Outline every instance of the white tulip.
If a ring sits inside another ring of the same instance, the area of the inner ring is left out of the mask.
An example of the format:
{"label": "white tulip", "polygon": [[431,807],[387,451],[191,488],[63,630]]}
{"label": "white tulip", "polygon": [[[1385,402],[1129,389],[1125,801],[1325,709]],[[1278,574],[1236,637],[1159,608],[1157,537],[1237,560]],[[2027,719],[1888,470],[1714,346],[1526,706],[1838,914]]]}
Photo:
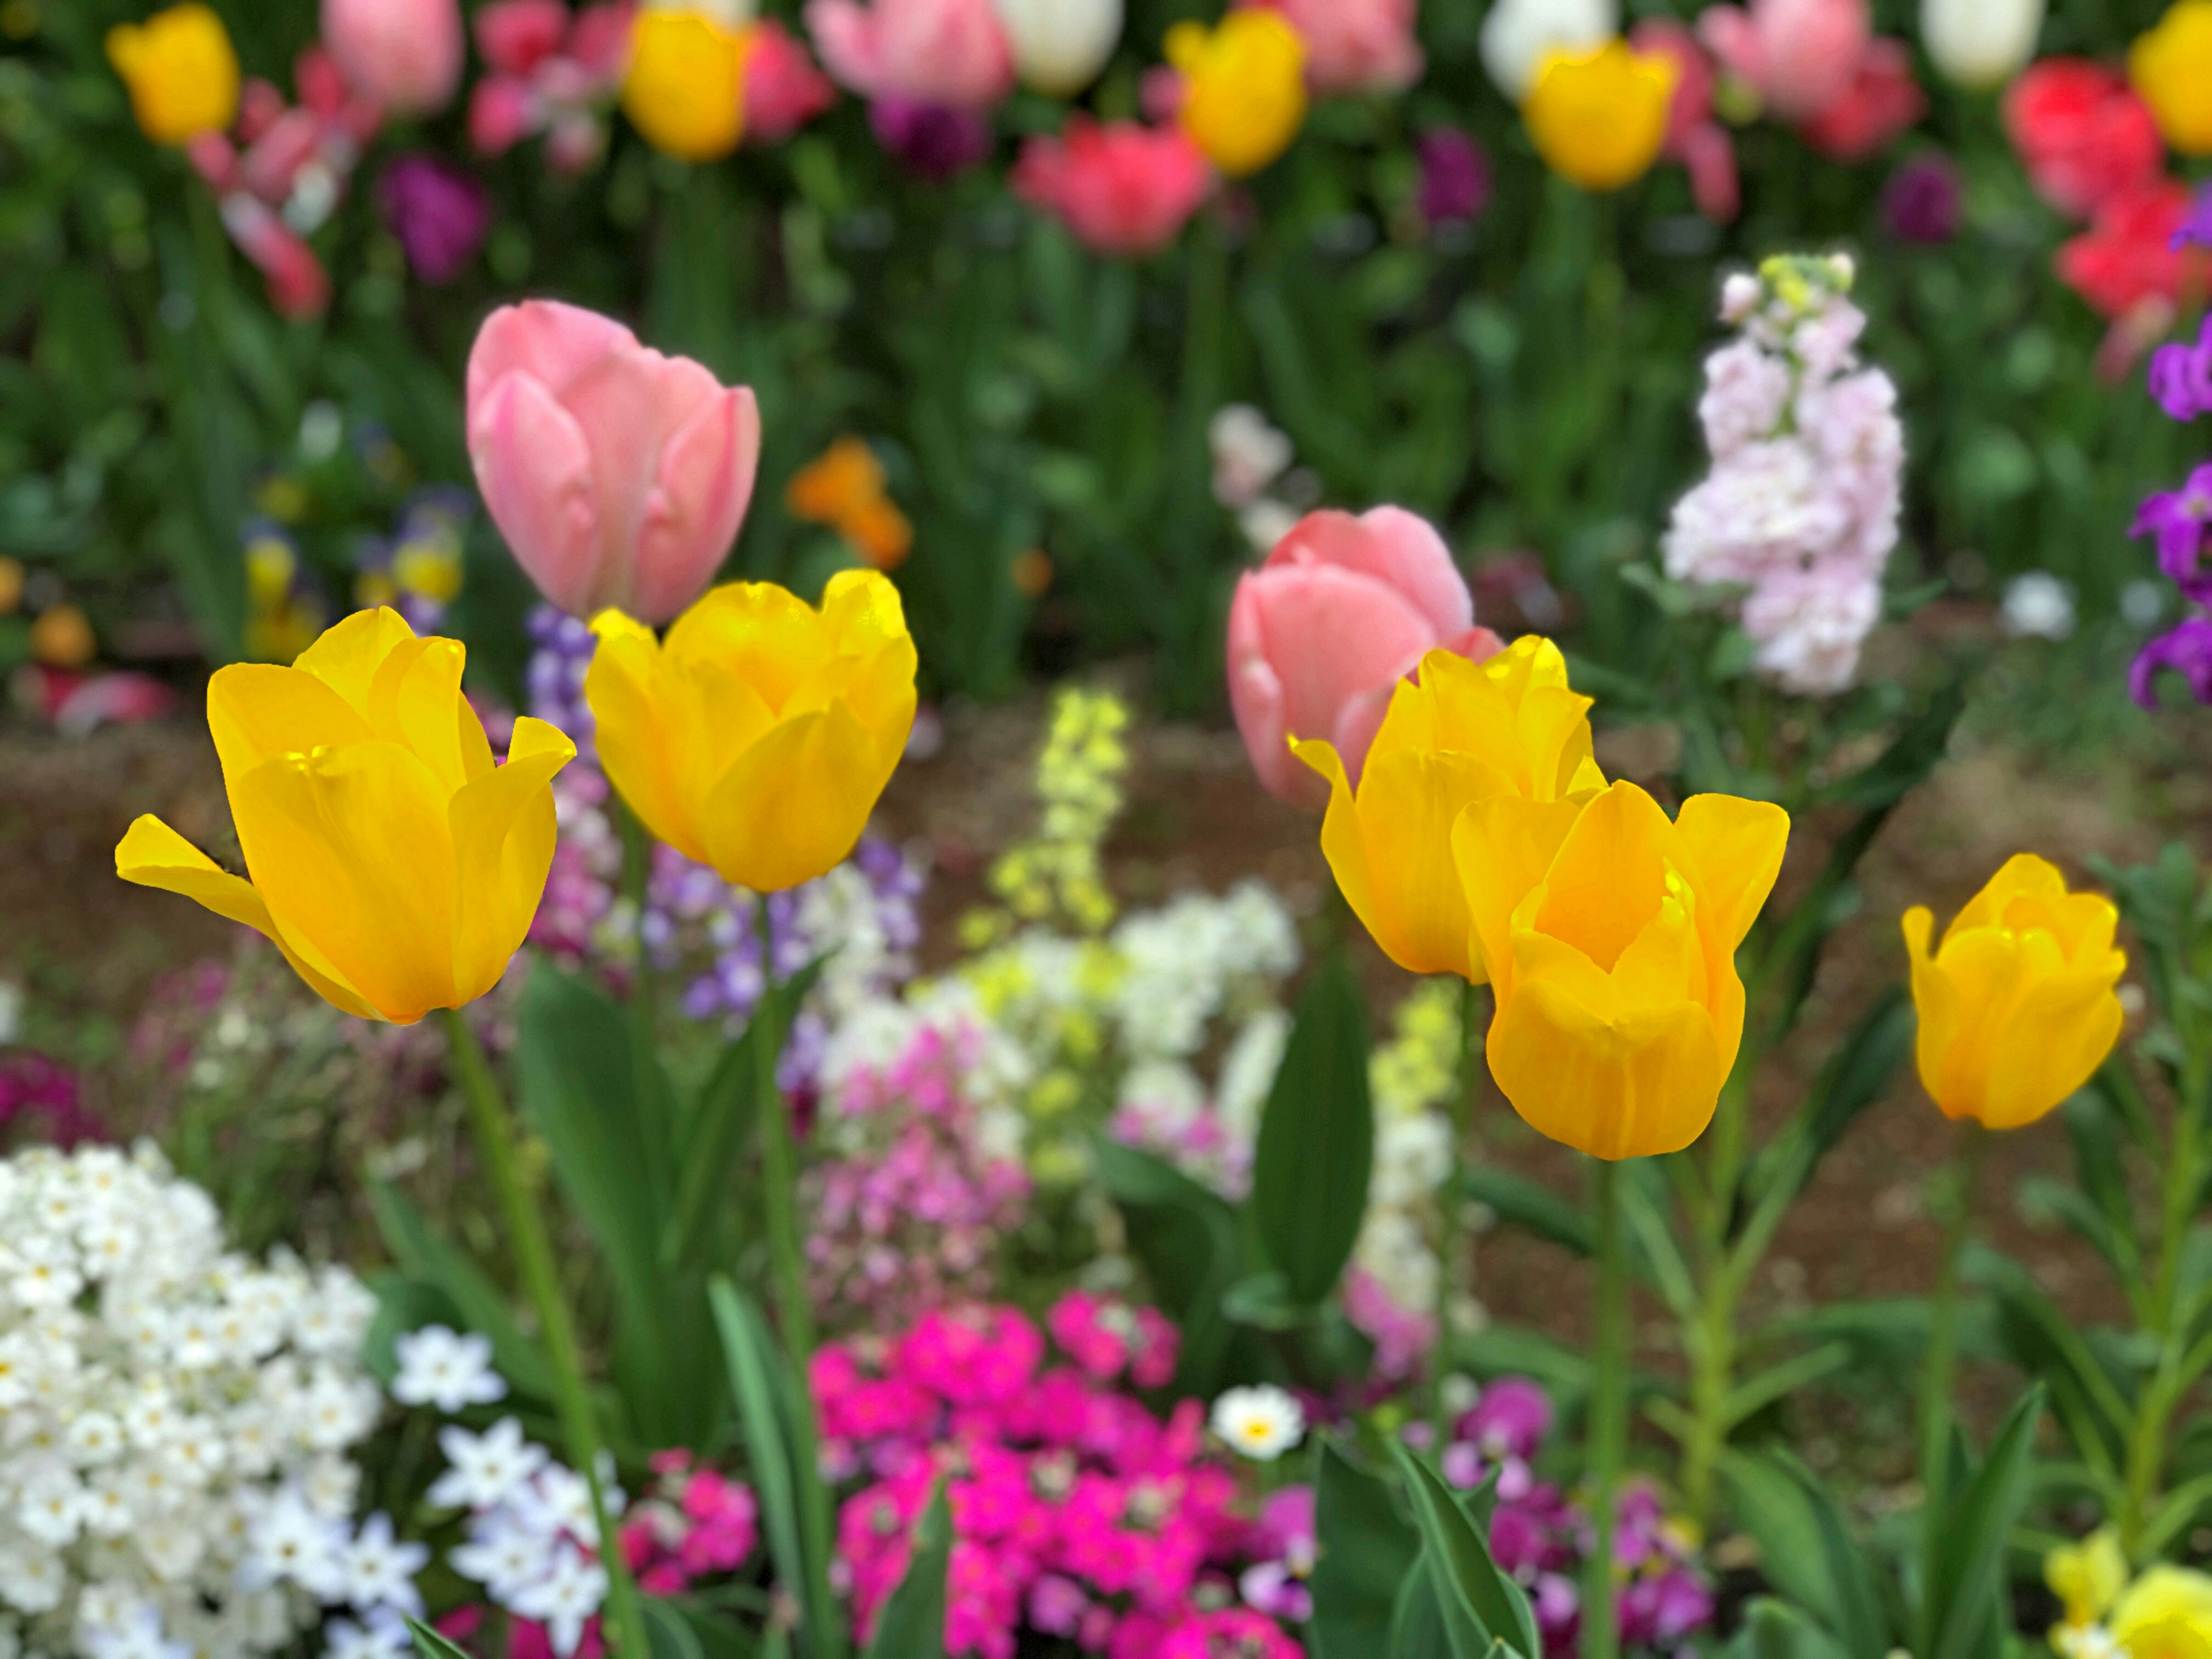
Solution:
{"label": "white tulip", "polygon": [[1923,0],[1921,16],[1923,45],[1936,67],[1952,82],[1967,88],[1991,88],[2009,80],[2033,55],[2045,14],[2045,0]]}
{"label": "white tulip", "polygon": [[1601,45],[1619,32],[1616,0],[1497,0],[1481,27],[1480,49],[1486,69],[1500,90],[1516,106],[1525,100],[1545,56],[1553,50],[1584,51]]}
{"label": "white tulip", "polygon": [[1125,0],[994,0],[994,7],[1006,31],[1019,79],[1029,88],[1052,96],[1072,96],[1089,86],[1109,61],[1121,37]]}

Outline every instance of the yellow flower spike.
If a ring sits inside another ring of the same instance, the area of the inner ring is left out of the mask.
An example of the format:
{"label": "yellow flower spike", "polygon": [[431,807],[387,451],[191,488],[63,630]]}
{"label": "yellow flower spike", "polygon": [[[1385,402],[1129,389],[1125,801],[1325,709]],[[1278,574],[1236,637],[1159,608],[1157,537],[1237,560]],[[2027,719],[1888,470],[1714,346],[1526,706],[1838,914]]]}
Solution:
{"label": "yellow flower spike", "polygon": [[199,0],[188,0],[151,15],[143,25],[116,25],[105,38],[107,58],[127,87],[137,120],[146,137],[161,145],[181,145],[203,132],[226,130],[236,116],[241,74],[235,52],[219,15]]}
{"label": "yellow flower spike", "polygon": [[761,892],[785,890],[823,874],[849,854],[903,752],[916,714],[916,655],[896,588],[878,572],[844,570],[830,579],[819,611],[775,585],[732,584],[712,589],[672,624],[664,643],[643,625],[610,611],[593,623],[599,641],[584,689],[598,724],[598,748],[611,782],[654,836],[737,884]]}
{"label": "yellow flower spike", "polygon": [[125,880],[181,894],[270,938],[311,988],[345,1012],[410,1024],[434,1009],[459,1007],[489,991],[521,945],[544,891],[556,837],[550,781],[576,753],[568,737],[540,720],[519,720],[507,763],[495,767],[480,722],[461,691],[464,647],[446,638],[418,638],[395,611],[351,615],[318,638],[290,667],[246,664],[220,669],[209,685],[209,721],[250,878],[228,874],[155,817],[137,818],[117,849],[117,873]]}
{"label": "yellow flower spike", "polygon": [[2136,89],[2151,108],[2164,138],[2178,153],[2191,156],[2212,155],[2212,0],[2177,0],[2157,25],[2135,41],[2129,58],[2130,76]]}
{"label": "yellow flower spike", "polygon": [[2112,1637],[2130,1659],[2212,1659],[2212,1577],[2201,1571],[2162,1564],[2152,1566],[2121,1595],[2113,1608],[2110,1626]]}
{"label": "yellow flower spike", "polygon": [[1468,911],[1452,845],[1453,825],[1475,800],[1506,797],[1540,802],[1588,799],[1605,786],[1592,754],[1589,699],[1571,691],[1565,658],[1550,641],[1528,635],[1480,664],[1441,650],[1423,659],[1417,681],[1401,682],[1364,763],[1356,792],[1333,744],[1317,739],[1293,744],[1294,752],[1331,785],[1321,844],[1347,901],[1387,955],[1413,973],[1455,973],[1480,982],[1486,975],[1470,943]]}
{"label": "yellow flower spike", "polygon": [[2013,857],[1954,920],[1931,955],[1932,915],[1923,906],[1909,910],[1901,924],[1912,962],[1912,994],[1918,1012],[1917,1066],[1924,1087],[1948,1117],[1975,1120],[1992,1130],[2020,1127],[2044,1117],[2087,1082],[2116,1043],[2124,1018],[2114,988],[2126,966],[2125,955],[2112,945],[2118,911],[2100,894],[2069,894],[2062,873],[2041,858],[2023,854]]}
{"label": "yellow flower spike", "polygon": [[1709,1122],[1741,1043],[1745,996],[1734,957],[1778,874],[1790,828],[1787,814],[1773,805],[1714,795],[1692,798],[1674,822],[1637,786],[1620,781],[1583,803],[1505,796],[1474,802],[1461,817],[1452,837],[1479,957],[1487,968],[1498,1006],[1486,1047],[1492,1073],[1519,1115],[1545,1135],[1601,1159],[1619,1159],[1674,1152],[1692,1143]]}
{"label": "yellow flower spike", "polygon": [[2114,1530],[2107,1527],[2075,1544],[2062,1546],[2047,1553],[2044,1565],[2045,1583],[2063,1604],[2064,1626],[2079,1628],[2095,1625],[2110,1610],[2129,1582],[2128,1563]]}
{"label": "yellow flower spike", "polygon": [[1183,127],[1219,172],[1234,179],[1257,173],[1280,156],[1296,137],[1306,115],[1305,44],[1294,27],[1275,9],[1249,9],[1231,11],[1212,30],[1194,21],[1177,23],[1165,36],[1164,54],[1184,78]]}
{"label": "yellow flower spike", "polygon": [[1532,139],[1547,166],[1584,190],[1599,192],[1618,190],[1642,177],[1657,160],[1666,135],[1669,108],[1680,69],[1663,53],[1638,52],[1619,38],[1582,52],[1553,52],[1541,64],[1522,113]]}
{"label": "yellow flower spike", "polygon": [[636,21],[622,98],[624,112],[648,143],[669,156],[700,163],[726,156],[737,149],[744,131],[743,86],[748,39],[702,12],[655,8],[644,9]]}

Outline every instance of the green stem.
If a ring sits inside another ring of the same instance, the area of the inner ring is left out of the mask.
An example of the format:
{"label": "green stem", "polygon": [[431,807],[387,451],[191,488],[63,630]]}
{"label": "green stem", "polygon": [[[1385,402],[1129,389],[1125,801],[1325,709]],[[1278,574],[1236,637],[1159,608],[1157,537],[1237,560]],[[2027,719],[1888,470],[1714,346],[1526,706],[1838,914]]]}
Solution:
{"label": "green stem", "polygon": [[1452,1310],[1459,1296],[1466,1243],[1461,1220],[1465,1208],[1458,1188],[1475,1116],[1476,1098],[1482,1075],[1481,988],[1469,980],[1462,983],[1459,1010],[1461,1038],[1457,1083],[1451,1103],[1453,1124],[1452,1167],[1442,1192],[1437,1224],[1438,1270],[1435,1311],[1437,1346],[1431,1367],[1431,1420],[1440,1446],[1444,1443],[1447,1416],[1443,1382],[1449,1367]]}
{"label": "green stem", "polygon": [[1691,1431],[1685,1443],[1681,1483],[1685,1504],[1691,1518],[1702,1527],[1710,1522],[1718,1462],[1728,1437],[1727,1406],[1733,1389],[1736,1342],[1735,1322],[1742,1273],[1729,1248],[1729,1231],[1747,1155],[1749,1080],[1756,1067],[1756,1055],[1745,1054],[1724,1085],[1708,1136],[1709,1165],[1695,1216],[1700,1303],[1696,1322],[1683,1334],[1690,1371]]}
{"label": "green stem", "polygon": [[646,939],[644,922],[648,902],[654,842],[652,833],[626,803],[617,798],[613,809],[623,845],[622,893],[629,908],[635,939],[636,957],[629,1006],[633,1032],[632,1048],[641,1103],[647,1098],[651,1084],[648,1075],[658,1051],[658,982]]}
{"label": "green stem", "polygon": [[1959,1146],[1952,1164],[1948,1217],[1936,1285],[1930,1302],[1929,1328],[1921,1390],[1919,1471],[1923,1494],[1923,1529],[1928,1561],[1923,1583],[1933,1584],[1936,1551],[1942,1534],[1942,1517],[1946,1507],[1957,1350],[1957,1318],[1960,1262],[1971,1230],[1978,1179],[1988,1135],[1978,1124],[1967,1120],[1960,1124]]}
{"label": "green stem", "polygon": [[1626,1252],[1618,1192],[1619,1168],[1613,1162],[1599,1160],[1594,1172],[1597,1247],[1593,1383],[1589,1418],[1587,1460],[1593,1491],[1592,1510],[1595,1545],[1588,1565],[1583,1599],[1583,1659],[1618,1659],[1620,1649],[1613,1581],[1613,1541],[1617,1492],[1626,1451],[1631,1370]]}
{"label": "green stem", "polygon": [[647,1659],[652,1650],[641,1603],[606,1508],[599,1468],[603,1445],[587,1390],[575,1328],[559,1283],[553,1248],[541,1213],[524,1182],[514,1153],[512,1120],[483,1050],[461,1011],[441,1012],[477,1147],[500,1205],[523,1285],[534,1307],[554,1375],[556,1405],[569,1461],[588,1484],[602,1565],[609,1575],[611,1620],[617,1652],[625,1659]]}

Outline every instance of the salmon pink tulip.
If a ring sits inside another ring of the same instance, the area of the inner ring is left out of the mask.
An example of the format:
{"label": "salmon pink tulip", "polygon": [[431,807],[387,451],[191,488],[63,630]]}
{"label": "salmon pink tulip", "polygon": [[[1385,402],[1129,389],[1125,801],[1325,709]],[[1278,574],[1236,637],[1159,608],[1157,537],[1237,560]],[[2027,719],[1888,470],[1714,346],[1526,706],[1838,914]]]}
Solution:
{"label": "salmon pink tulip", "polygon": [[465,33],[457,0],[322,0],[321,21],[323,43],[352,86],[392,113],[405,117],[435,114],[451,102],[459,83],[465,59]]}
{"label": "salmon pink tulip", "polygon": [[969,110],[985,109],[1004,100],[1014,85],[1015,66],[1007,32],[989,0],[877,0],[865,6],[857,0],[809,0],[804,15],[817,51],[831,77],[857,94]]}
{"label": "salmon pink tulip", "polygon": [[1414,85],[1425,73],[1425,58],[1415,35],[1416,0],[1246,0],[1246,3],[1279,11],[1304,39],[1307,47],[1306,79],[1315,92],[1324,94],[1401,92]]}
{"label": "salmon pink tulip", "polygon": [[1091,250],[1109,256],[1146,257],[1172,243],[1214,186],[1213,173],[1194,141],[1178,127],[1152,129],[1130,121],[1102,125],[1073,115],[1062,136],[1030,139],[1012,174],[1012,187],[1022,198],[1052,213]]}

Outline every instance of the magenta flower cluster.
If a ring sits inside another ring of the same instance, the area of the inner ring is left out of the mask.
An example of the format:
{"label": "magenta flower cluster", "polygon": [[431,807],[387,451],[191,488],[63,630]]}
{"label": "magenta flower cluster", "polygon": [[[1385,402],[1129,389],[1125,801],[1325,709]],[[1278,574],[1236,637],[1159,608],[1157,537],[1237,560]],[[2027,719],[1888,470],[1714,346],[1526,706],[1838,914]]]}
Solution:
{"label": "magenta flower cluster", "polygon": [[805,1246],[815,1301],[833,1327],[858,1318],[882,1329],[906,1324],[933,1307],[988,1297],[994,1291],[997,1240],[1018,1227],[1030,1190],[1030,1175],[1012,1148],[993,1151],[966,1080],[976,1065],[979,1040],[969,1027],[923,1029],[888,1066],[857,1068],[823,1103],[816,1139],[832,1152],[808,1175],[813,1223]]}
{"label": "magenta flower cluster", "polygon": [[[2212,702],[2212,619],[2203,613],[2212,604],[2212,568],[2208,568],[2208,555],[2212,555],[2212,461],[2197,467],[2179,489],[2149,495],[2138,514],[2130,534],[2154,538],[2161,572],[2175,582],[2192,611],[2178,625],[2147,643],[2130,669],[2130,690],[2136,702],[2155,708],[2157,677],[2168,668],[2181,673],[2198,702]],[[2207,318],[2194,343],[2170,343],[2154,354],[2149,370],[2150,391],[2169,417],[2185,423],[2212,413],[2212,318]],[[2200,198],[2197,213],[2179,235],[2212,246],[2212,190]]]}
{"label": "magenta flower cluster", "polygon": [[698,1580],[734,1571],[751,1556],[759,1539],[759,1506],[751,1489],[711,1469],[694,1469],[689,1453],[679,1449],[659,1453],[651,1461],[658,1487],[625,1516],[620,1534],[625,1558],[642,1589],[665,1597],[684,1595]]}
{"label": "magenta flower cluster", "polygon": [[1108,1659],[1302,1659],[1303,1650],[1270,1616],[1237,1601],[1239,1570],[1272,1553],[1270,1540],[1239,1510],[1237,1476],[1206,1454],[1203,1407],[1185,1400],[1163,1422],[1120,1385],[1173,1371],[1173,1329],[1091,1297],[1055,1306],[1045,1322],[1073,1343],[1063,1361],[1050,1360],[1046,1334],[1016,1309],[985,1306],[932,1310],[894,1340],[871,1335],[824,1346],[811,1369],[828,1471],[868,1482],[842,1506],[838,1526],[840,1573],[864,1635],[906,1570],[914,1528],[940,1480],[946,1489],[955,1537],[949,1576],[947,1653],[1012,1659],[1024,1636],[1059,1638]]}
{"label": "magenta flower cluster", "polygon": [[33,1139],[51,1143],[66,1151],[83,1143],[104,1141],[111,1138],[101,1119],[82,1102],[76,1073],[44,1055],[25,1052],[0,1060],[0,1129],[28,1124]]}

